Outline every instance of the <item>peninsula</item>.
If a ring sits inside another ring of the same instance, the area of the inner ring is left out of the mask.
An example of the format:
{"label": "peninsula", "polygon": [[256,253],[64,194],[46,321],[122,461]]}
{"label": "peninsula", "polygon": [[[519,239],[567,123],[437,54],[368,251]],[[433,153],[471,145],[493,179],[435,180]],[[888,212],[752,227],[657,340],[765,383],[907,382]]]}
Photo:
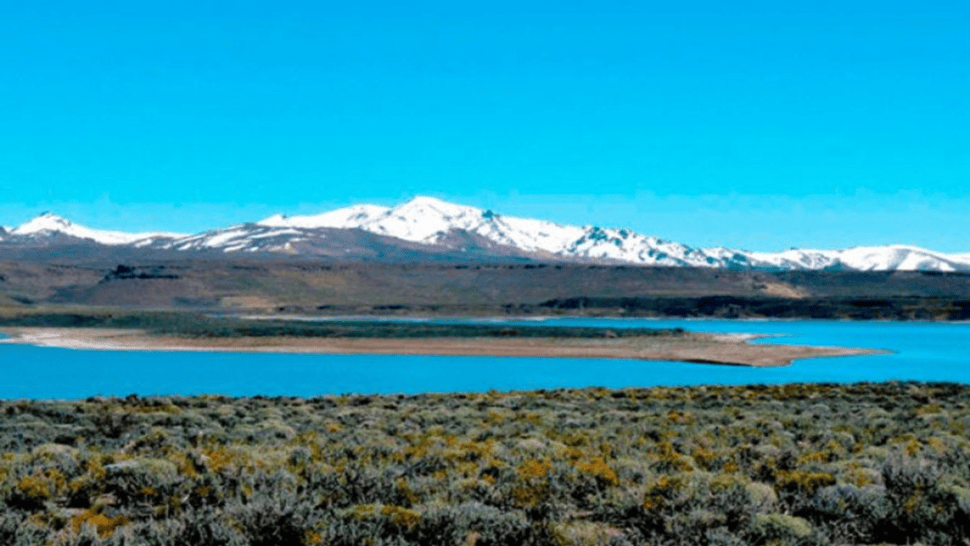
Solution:
{"label": "peninsula", "polygon": [[679,330],[614,330],[597,328],[497,327],[442,325],[358,322],[345,331],[302,332],[288,331],[277,324],[260,331],[241,329],[214,335],[193,333],[159,333],[141,329],[42,327],[10,327],[0,330],[12,336],[0,342],[28,344],[38,346],[96,350],[280,352],[285,353],[429,355],[630,359],[672,361],[759,367],[784,366],[796,359],[873,354],[880,351],[834,347],[816,347],[780,344],[753,344],[748,342],[756,336],[696,333]]}

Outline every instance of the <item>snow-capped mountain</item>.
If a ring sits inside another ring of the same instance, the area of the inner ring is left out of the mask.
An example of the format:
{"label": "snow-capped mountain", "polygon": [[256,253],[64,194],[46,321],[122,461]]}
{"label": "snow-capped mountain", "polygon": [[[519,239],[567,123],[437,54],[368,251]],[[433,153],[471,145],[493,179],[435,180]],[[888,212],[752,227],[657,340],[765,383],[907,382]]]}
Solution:
{"label": "snow-capped mountain", "polygon": [[128,233],[90,229],[47,212],[16,228],[0,230],[0,246],[41,244],[52,239],[74,241],[149,251],[215,254],[235,253],[379,259],[391,257],[400,260],[409,257],[422,260],[445,255],[476,259],[486,257],[600,263],[775,270],[896,271],[970,271],[970,253],[946,254],[909,246],[860,247],[841,250],[790,250],[778,253],[754,252],[719,247],[703,249],[636,233],[628,229],[563,225],[541,220],[506,216],[487,210],[450,203],[432,197],[418,197],[395,207],[356,205],[315,215],[295,216],[275,215],[257,222],[241,224],[190,235],[167,233]]}
{"label": "snow-capped mountain", "polygon": [[198,251],[217,250],[228,253],[240,251],[257,252],[261,251],[274,252],[292,252],[294,244],[302,240],[303,230],[288,228],[275,228],[250,224],[243,224],[178,238],[160,241],[144,240],[134,244],[138,246],[150,246],[181,251]]}
{"label": "snow-capped mountain", "polygon": [[315,215],[290,217],[282,214],[275,215],[258,222],[259,225],[282,228],[303,228],[307,229],[322,228],[347,228],[358,227],[368,220],[390,211],[389,207],[365,204],[347,207]]}
{"label": "snow-capped mountain", "polygon": [[716,259],[703,250],[695,249],[679,243],[665,241],[657,238],[644,236],[625,229],[607,229],[596,227],[590,227],[585,229],[581,237],[574,241],[561,253],[592,261],[608,261],[670,266],[721,267],[729,265],[726,261]]}
{"label": "snow-capped mountain", "polygon": [[804,250],[794,249],[778,253],[751,252],[747,254],[753,268],[766,269],[815,270],[900,271],[932,271],[949,272],[970,270],[970,254],[945,254],[907,245],[890,245],[873,247],[858,247],[841,250]]}
{"label": "snow-capped mountain", "polygon": [[75,224],[70,221],[49,212],[45,212],[31,220],[11,230],[8,234],[12,236],[40,238],[59,235],[85,240],[90,240],[105,245],[123,245],[135,243],[139,241],[166,238],[174,238],[183,237],[183,234],[154,232],[150,233],[131,233],[93,229]]}
{"label": "snow-capped mountain", "polygon": [[417,197],[395,208],[391,208],[368,205],[348,207],[320,215],[287,217],[276,215],[258,223],[265,226],[315,228],[326,227],[363,230],[408,241],[429,244],[438,244],[452,231],[460,230],[480,236],[495,243],[529,251],[538,251],[558,254],[583,235],[584,228],[556,224],[546,221],[501,216],[490,211],[450,203],[430,197]]}

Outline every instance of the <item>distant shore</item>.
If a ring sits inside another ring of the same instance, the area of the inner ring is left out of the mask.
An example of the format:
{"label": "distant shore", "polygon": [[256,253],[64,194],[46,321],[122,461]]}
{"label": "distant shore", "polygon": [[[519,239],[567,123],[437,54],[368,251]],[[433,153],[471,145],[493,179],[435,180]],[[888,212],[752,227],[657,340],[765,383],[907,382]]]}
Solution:
{"label": "distant shore", "polygon": [[750,340],[759,336],[736,334],[711,334],[689,333],[679,336],[656,336],[608,338],[497,338],[493,337],[435,338],[342,338],[278,336],[268,337],[219,337],[197,338],[149,334],[142,330],[94,328],[5,327],[0,332],[12,335],[0,343],[24,344],[42,347],[95,350],[158,351],[204,351],[294,353],[530,357],[625,359],[680,361],[709,364],[760,367],[785,366],[797,359],[878,354],[884,351],[836,347],[819,347],[777,344],[750,344]]}

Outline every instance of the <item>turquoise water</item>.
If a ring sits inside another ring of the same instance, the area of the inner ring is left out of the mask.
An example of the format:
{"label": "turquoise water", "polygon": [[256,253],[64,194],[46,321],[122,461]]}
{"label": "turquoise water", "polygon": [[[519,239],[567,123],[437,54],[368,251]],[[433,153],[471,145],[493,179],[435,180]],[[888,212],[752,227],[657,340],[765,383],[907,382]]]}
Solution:
{"label": "turquoise water", "polygon": [[[970,323],[914,323],[813,321],[650,320],[638,319],[549,319],[544,324],[607,326],[613,328],[636,327],[681,327],[693,331],[735,333],[782,334],[787,337],[762,340],[758,343],[786,343],[890,349],[894,354],[854,357],[802,360],[789,367],[760,369],[671,362],[616,360],[489,357],[453,357],[223,353],[87,351],[0,344],[0,398],[82,398],[95,395],[112,396],[166,394],[282,395],[301,396],[348,393],[401,393],[506,390],[600,386],[613,388],[674,385],[881,381],[890,379],[970,383]],[[532,321],[502,321],[510,323],[536,323]]]}

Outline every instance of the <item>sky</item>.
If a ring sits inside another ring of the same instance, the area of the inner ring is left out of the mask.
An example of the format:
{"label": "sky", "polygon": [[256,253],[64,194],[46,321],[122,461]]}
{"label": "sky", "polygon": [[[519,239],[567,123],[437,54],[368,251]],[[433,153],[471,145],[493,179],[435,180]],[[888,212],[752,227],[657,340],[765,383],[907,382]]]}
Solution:
{"label": "sky", "polygon": [[381,2],[172,0],[163,2],[6,0],[0,30],[0,225],[16,225],[46,210],[96,228],[193,232],[282,213],[309,214],[362,202],[394,205],[421,194],[504,213],[574,224],[622,227],[688,244],[772,251],[793,247],[835,248],[900,242],[945,251],[970,251],[970,33],[970,3],[879,0],[599,1]]}

